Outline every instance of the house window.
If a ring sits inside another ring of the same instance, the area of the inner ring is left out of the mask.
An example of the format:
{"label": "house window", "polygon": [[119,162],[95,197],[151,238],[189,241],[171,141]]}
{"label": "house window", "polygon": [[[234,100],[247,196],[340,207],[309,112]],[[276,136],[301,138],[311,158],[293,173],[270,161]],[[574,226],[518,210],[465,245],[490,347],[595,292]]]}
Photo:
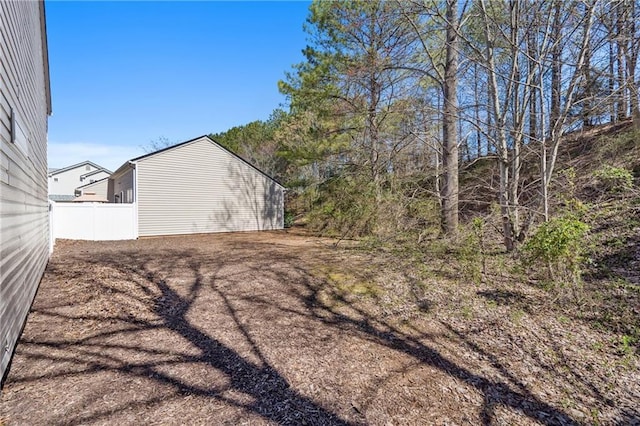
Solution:
{"label": "house window", "polygon": [[54,182],[58,182],[58,178],[56,177],[54,177]]}
{"label": "house window", "polygon": [[85,170],[89,171],[91,170],[91,166],[90,165],[86,165],[85,168]]}
{"label": "house window", "polygon": [[29,152],[29,148],[30,144],[27,136],[22,128],[21,122],[17,116],[15,111],[12,107],[10,110],[10,122],[11,142],[16,146],[28,157]]}

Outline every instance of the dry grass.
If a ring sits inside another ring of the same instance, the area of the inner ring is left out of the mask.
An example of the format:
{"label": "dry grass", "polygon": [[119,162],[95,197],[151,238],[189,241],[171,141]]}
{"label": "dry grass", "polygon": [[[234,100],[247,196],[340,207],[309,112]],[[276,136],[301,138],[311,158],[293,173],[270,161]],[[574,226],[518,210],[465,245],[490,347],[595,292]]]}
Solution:
{"label": "dry grass", "polygon": [[521,284],[507,287],[503,278],[487,276],[480,282],[467,282],[457,266],[435,256],[419,265],[396,256],[334,245],[328,240],[276,232],[160,238],[120,242],[58,242],[29,318],[0,400],[0,424],[319,424],[344,425],[369,424],[630,424],[639,422],[640,379],[637,355],[619,352],[614,335],[552,310],[546,292]]}

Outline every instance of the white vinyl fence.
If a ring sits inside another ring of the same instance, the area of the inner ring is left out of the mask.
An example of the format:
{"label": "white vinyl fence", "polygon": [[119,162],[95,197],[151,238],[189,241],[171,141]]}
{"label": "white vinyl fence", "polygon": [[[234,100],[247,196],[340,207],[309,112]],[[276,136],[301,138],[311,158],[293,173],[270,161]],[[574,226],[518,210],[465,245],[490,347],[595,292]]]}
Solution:
{"label": "white vinyl fence", "polygon": [[135,204],[78,203],[51,203],[51,226],[54,239],[68,239],[100,241],[105,240],[124,240],[137,238],[137,226]]}

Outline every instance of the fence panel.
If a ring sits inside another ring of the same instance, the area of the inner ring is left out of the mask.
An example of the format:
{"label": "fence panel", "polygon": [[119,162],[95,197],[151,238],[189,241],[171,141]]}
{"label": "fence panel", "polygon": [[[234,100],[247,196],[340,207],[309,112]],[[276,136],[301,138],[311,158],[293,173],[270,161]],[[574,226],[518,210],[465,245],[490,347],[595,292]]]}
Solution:
{"label": "fence panel", "polygon": [[54,238],[101,241],[106,240],[124,240],[137,238],[137,230],[134,204],[75,203],[55,203],[51,212]]}

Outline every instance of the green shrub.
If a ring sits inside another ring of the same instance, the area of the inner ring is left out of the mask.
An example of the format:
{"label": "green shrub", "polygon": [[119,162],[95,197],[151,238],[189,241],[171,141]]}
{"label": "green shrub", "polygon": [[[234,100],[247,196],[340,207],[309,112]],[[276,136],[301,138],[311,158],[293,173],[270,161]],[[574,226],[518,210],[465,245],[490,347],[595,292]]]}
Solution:
{"label": "green shrub", "polygon": [[542,264],[548,267],[549,278],[556,281],[558,272],[569,277],[575,282],[579,279],[580,269],[580,264],[582,257],[584,239],[589,229],[588,225],[578,219],[573,215],[566,215],[551,220],[540,225],[533,234],[526,242],[523,248],[524,260],[527,266]]}
{"label": "green shrub", "polygon": [[317,194],[309,214],[309,224],[312,229],[325,235],[347,238],[356,238],[372,234],[377,218],[377,207],[372,183],[359,176],[346,176],[342,177],[336,177],[322,184],[318,189]]}
{"label": "green shrub", "polygon": [[284,213],[284,227],[287,228],[291,228],[294,224],[295,219],[295,215],[293,211],[286,210]]}
{"label": "green shrub", "polygon": [[[449,240],[442,251],[442,255],[447,256],[453,255],[457,261],[456,265],[459,269],[459,274],[461,278],[468,282],[479,284],[486,272],[485,231],[485,223],[484,219],[480,217],[476,217],[469,223],[461,224],[458,234],[454,240]],[[432,249],[428,250],[433,254],[435,253]],[[448,241],[444,237],[441,241]]]}
{"label": "green shrub", "polygon": [[610,166],[611,165],[605,165],[601,168],[594,172],[594,176],[599,180],[601,184],[608,192],[621,193],[628,191],[633,188],[633,176],[630,171],[623,168]]}

